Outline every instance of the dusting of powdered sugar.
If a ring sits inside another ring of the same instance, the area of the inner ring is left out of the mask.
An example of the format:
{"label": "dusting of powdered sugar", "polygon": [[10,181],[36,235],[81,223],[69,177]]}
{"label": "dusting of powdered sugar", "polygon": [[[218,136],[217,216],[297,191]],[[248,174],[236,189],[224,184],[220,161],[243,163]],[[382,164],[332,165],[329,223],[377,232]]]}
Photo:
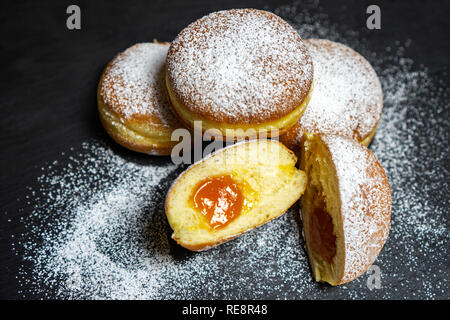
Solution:
{"label": "dusting of powdered sugar", "polygon": [[412,44],[411,39],[397,40],[383,51],[375,52],[370,50],[370,39],[365,39],[356,31],[334,23],[327,14],[321,11],[320,1],[312,0],[278,8],[275,12],[291,23],[304,39],[313,38],[323,38],[345,44],[361,54],[370,62],[379,77],[383,92],[383,109],[380,123],[374,139],[369,147],[379,160],[386,172],[391,187],[392,197],[391,228],[387,241],[375,263],[381,270],[381,290],[369,290],[366,284],[368,274],[342,287],[339,294],[321,295],[320,297],[399,299],[420,299],[447,298],[449,294],[449,241],[450,235],[448,223],[447,194],[450,180],[447,161],[449,134],[449,93],[443,80],[429,75],[427,68],[422,65],[414,65],[414,61],[407,57],[406,52]]}
{"label": "dusting of powdered sugar", "polygon": [[343,135],[361,141],[374,130],[381,116],[382,106],[382,89],[375,72],[366,60],[350,48],[338,43],[320,39],[305,40],[314,64],[314,88],[310,102],[300,121],[300,129],[296,138],[299,144],[304,131]]}
{"label": "dusting of powdered sugar", "polygon": [[115,57],[107,67],[104,74],[100,88],[100,94],[107,105],[115,112],[127,119],[134,117],[139,120],[146,116],[148,121],[157,126],[174,127],[177,123],[171,111],[166,91],[164,75],[164,68],[169,44],[165,43],[139,43],[129,48]]}
{"label": "dusting of powdered sugar", "polygon": [[277,119],[291,112],[301,104],[309,91],[312,79],[312,63],[305,46],[300,37],[290,25],[271,13],[252,9],[240,9],[215,12],[196,21],[180,32],[173,42],[168,54],[167,65],[168,76],[174,91],[184,104],[189,106],[190,110],[212,120],[231,123],[254,123]]}
{"label": "dusting of powdered sugar", "polygon": [[23,211],[23,219],[27,232],[12,239],[13,249],[23,260],[18,277],[23,297],[70,298],[240,299],[327,299],[332,298],[361,299],[448,298],[448,200],[449,179],[446,148],[448,144],[448,93],[443,83],[430,76],[424,66],[416,66],[406,57],[409,41],[394,43],[384,52],[371,52],[364,43],[357,40],[358,33],[332,23],[330,18],[317,8],[317,1],[280,7],[275,12],[291,23],[304,38],[325,38],[347,44],[366,57],[379,75],[384,94],[384,108],[379,128],[370,148],[376,155],[388,175],[392,192],[392,217],[390,235],[375,263],[381,271],[381,288],[369,290],[367,283],[371,274],[365,274],[354,281],[336,288],[314,283],[305,251],[298,220],[298,205],[291,208],[285,215],[249,233],[206,252],[192,253],[176,245],[170,238],[171,232],[164,215],[163,201],[170,185],[183,168],[174,168],[169,159],[150,157],[143,162],[141,156],[123,158],[98,141],[85,143],[79,152],[70,151],[71,157],[62,154],[57,163],[46,166],[34,187],[29,191],[28,204]]}
{"label": "dusting of powdered sugar", "polygon": [[[62,168],[53,164],[44,169],[45,173],[39,178],[41,189],[30,191],[29,203],[33,209],[24,220],[31,233],[20,236],[16,247],[23,247],[25,261],[34,264],[31,271],[23,267],[19,274],[25,295],[32,293],[45,298],[57,297],[75,299],[161,299],[194,298],[200,293],[214,298],[226,298],[232,292],[240,292],[240,281],[259,279],[254,288],[256,295],[263,295],[267,292],[257,284],[265,280],[277,282],[280,274],[286,279],[290,278],[288,266],[293,264],[300,268],[294,278],[307,283],[308,271],[302,267],[307,263],[298,244],[297,226],[291,215],[287,216],[249,236],[245,235],[230,245],[226,244],[217,249],[202,253],[192,253],[180,247],[170,239],[171,231],[164,213],[164,199],[170,185],[180,172],[168,159],[160,158],[143,163],[135,163],[116,154],[103,144],[96,142],[82,144],[81,152],[63,160],[67,164]],[[261,258],[273,267],[260,272],[254,267],[260,263]],[[290,248],[283,257],[277,257],[277,248],[280,245]],[[279,290],[290,283],[273,284]],[[282,271],[276,271],[280,265],[284,266]],[[260,237],[267,232],[271,237]],[[213,290],[219,286],[222,290]]]}
{"label": "dusting of powdered sugar", "polygon": [[342,228],[345,250],[345,264],[342,281],[349,281],[362,274],[376,259],[388,235],[390,225],[391,195],[388,181],[385,174],[378,164],[376,157],[356,141],[336,135],[323,135],[322,139],[330,152],[338,180],[340,197],[340,210],[342,218]]}

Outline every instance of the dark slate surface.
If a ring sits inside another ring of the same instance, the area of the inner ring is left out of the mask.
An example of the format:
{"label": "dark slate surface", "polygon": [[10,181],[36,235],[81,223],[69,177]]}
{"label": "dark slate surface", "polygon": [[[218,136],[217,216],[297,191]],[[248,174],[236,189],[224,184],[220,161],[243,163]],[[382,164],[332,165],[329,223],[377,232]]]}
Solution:
{"label": "dark slate surface", "polygon": [[[231,1],[218,0],[188,1],[76,1],[83,11],[82,31],[70,31],[66,29],[66,9],[73,1],[10,1],[3,3],[0,12],[0,59],[2,74],[0,81],[1,134],[0,138],[1,198],[0,228],[0,298],[24,298],[19,292],[18,271],[22,259],[11,250],[11,235],[20,234],[25,231],[19,217],[27,214],[26,206],[19,199],[24,199],[27,193],[26,186],[34,186],[42,165],[59,158],[62,152],[89,139],[103,140],[118,153],[137,158],[144,157],[127,151],[110,142],[99,123],[96,111],[96,86],[101,71],[105,65],[116,53],[137,42],[150,41],[155,37],[162,41],[173,39],[180,30],[193,20],[218,9],[245,7],[273,9],[291,1],[259,0]],[[426,4],[422,1],[378,1],[383,10],[383,29],[371,34],[371,46],[381,51],[398,39],[412,38],[414,44],[407,52],[417,65],[427,66],[431,78],[443,81],[447,88],[449,83],[448,71],[449,43],[448,1],[436,1]],[[365,33],[365,9],[370,2],[360,1],[329,1],[321,1],[322,8],[334,22]],[[448,198],[436,198],[433,205],[442,208],[441,214],[448,214]],[[413,288],[404,287],[393,295],[397,298],[407,297]],[[446,160],[448,173],[448,145],[440,146]],[[448,298],[448,292],[438,297]],[[25,295],[29,298],[39,298],[39,296]],[[446,258],[446,270],[450,266]],[[338,298],[338,291],[333,290]]]}

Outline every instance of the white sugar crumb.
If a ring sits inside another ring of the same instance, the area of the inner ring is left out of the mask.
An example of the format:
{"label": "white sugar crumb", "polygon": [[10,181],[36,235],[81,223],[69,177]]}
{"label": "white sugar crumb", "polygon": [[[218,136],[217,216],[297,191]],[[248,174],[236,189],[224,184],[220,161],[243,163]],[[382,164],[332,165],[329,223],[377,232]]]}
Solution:
{"label": "white sugar crumb", "polygon": [[416,66],[406,56],[408,42],[391,45],[388,51],[375,54],[357,40],[358,34],[331,23],[328,17],[316,9],[316,3],[303,3],[280,8],[275,12],[289,21],[304,38],[326,38],[344,43],[361,53],[371,62],[380,78],[384,94],[384,108],[379,128],[370,148],[376,155],[388,175],[392,191],[392,226],[387,242],[375,263],[381,269],[381,289],[368,290],[368,273],[344,286],[334,288],[314,283],[297,222],[298,210],[297,204],[283,216],[262,227],[207,252],[191,253],[177,246],[170,238],[171,232],[163,212],[163,203],[167,189],[180,171],[167,159],[150,157],[145,161],[122,158],[99,142],[84,143],[80,153],[70,149],[53,164],[44,167],[37,187],[29,190],[23,221],[28,231],[11,239],[13,250],[25,260],[18,276],[23,297],[89,299],[109,298],[200,299],[325,299],[329,298],[364,299],[421,299],[448,298],[449,254],[448,210],[445,205],[450,181],[447,169],[448,121],[448,93],[444,84],[431,79],[426,69]]}
{"label": "white sugar crumb", "polygon": [[170,110],[170,107],[165,86],[164,71],[166,57],[169,46],[168,44],[146,43],[140,43],[129,48],[115,57],[113,61],[108,65],[100,90],[100,93],[107,104],[117,113],[121,115],[126,119],[136,117],[140,119],[144,116],[150,116],[153,125],[169,127],[175,123],[174,117]]}
{"label": "white sugar crumb", "polygon": [[39,220],[42,226],[32,229],[30,238],[25,239],[23,245],[27,252],[39,252],[33,259],[34,265],[34,278],[29,284],[38,286],[37,292],[45,296],[48,294],[39,283],[45,274],[45,288],[51,287],[57,296],[72,298],[138,298],[143,285],[150,291],[159,293],[159,287],[164,284],[164,267],[173,260],[168,254],[169,246],[165,230],[166,225],[162,204],[163,197],[159,186],[177,168],[173,164],[156,159],[150,159],[147,164],[139,164],[123,159],[104,146],[98,143],[84,143],[80,154],[75,157],[70,157],[67,166],[61,169],[56,169],[51,165],[39,179],[42,187],[39,191],[42,197],[32,199],[39,202],[29,217],[32,221]]}
{"label": "white sugar crumb", "polygon": [[256,120],[261,121],[273,119],[274,115],[283,116],[290,112],[301,103],[309,90],[312,74],[312,65],[304,43],[292,27],[273,15],[253,10],[244,9],[240,10],[222,11],[213,13],[198,20],[182,31],[172,43],[168,58],[168,75],[174,90],[193,110],[205,116],[205,111],[213,120],[230,122],[239,121],[247,123]]}

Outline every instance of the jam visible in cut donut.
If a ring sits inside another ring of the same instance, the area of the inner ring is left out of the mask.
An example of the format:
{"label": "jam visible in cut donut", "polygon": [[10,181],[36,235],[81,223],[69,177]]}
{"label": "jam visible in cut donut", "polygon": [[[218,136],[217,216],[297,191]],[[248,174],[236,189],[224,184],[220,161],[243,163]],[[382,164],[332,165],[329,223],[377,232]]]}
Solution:
{"label": "jam visible in cut donut", "polygon": [[321,258],[328,263],[332,263],[333,258],[336,253],[336,237],[333,231],[333,225],[332,218],[326,210],[326,206],[325,201],[323,197],[317,196],[315,203],[314,208],[310,217],[310,223],[309,228],[311,232],[310,239],[310,244],[313,251],[320,255]]}
{"label": "jam visible in cut donut", "polygon": [[237,184],[230,175],[225,175],[223,176],[214,177],[203,180],[199,183],[193,195],[193,201],[194,207],[202,213],[212,229],[218,229],[224,227],[233,220],[241,213],[244,202],[243,194]]}

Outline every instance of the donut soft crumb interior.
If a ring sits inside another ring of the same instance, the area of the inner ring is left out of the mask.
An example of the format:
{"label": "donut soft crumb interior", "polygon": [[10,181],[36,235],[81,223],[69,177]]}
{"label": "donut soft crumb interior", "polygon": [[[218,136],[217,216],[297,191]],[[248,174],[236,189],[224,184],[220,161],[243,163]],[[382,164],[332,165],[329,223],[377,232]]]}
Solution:
{"label": "donut soft crumb interior", "polygon": [[308,39],[304,41],[312,58],[314,65],[314,87],[309,104],[300,120],[281,137],[280,141],[297,153],[301,152],[301,145],[304,132],[327,134],[334,134],[351,138],[367,146],[373,138],[382,115],[383,101],[383,94],[380,82],[375,71],[367,60],[354,50],[343,44],[323,39]]}
{"label": "donut soft crumb interior", "polygon": [[297,157],[283,145],[277,141],[260,139],[240,143],[224,148],[194,164],[178,177],[170,189],[166,198],[166,214],[170,225],[173,230],[172,238],[183,247],[196,251],[208,249],[214,246],[234,238],[247,231],[263,224],[281,215],[299,199],[306,187],[306,176],[303,171],[296,168]]}

